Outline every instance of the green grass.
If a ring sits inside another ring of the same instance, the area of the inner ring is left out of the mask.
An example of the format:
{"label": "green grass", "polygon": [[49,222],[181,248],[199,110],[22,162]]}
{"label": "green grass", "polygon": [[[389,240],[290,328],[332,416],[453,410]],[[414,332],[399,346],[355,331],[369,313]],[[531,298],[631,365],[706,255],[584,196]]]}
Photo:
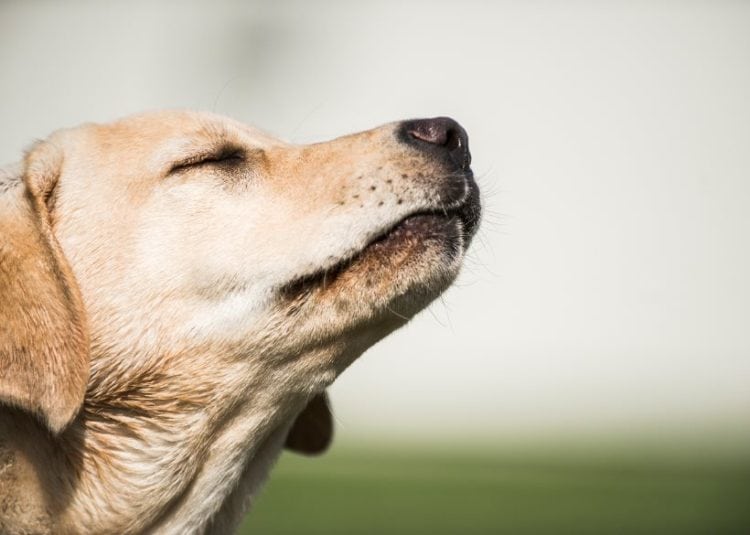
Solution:
{"label": "green grass", "polygon": [[241,534],[487,534],[494,533],[523,534],[750,534],[750,455],[723,457],[638,453],[576,452],[545,454],[541,452],[467,453],[420,453],[417,449],[371,451],[334,448],[333,452],[315,460],[285,454],[274,471],[268,485],[241,529]]}

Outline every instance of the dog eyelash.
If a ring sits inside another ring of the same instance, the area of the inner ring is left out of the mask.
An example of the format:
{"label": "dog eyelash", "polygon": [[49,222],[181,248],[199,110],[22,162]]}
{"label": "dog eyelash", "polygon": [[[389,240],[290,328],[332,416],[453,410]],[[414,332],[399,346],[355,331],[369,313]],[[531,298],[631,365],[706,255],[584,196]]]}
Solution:
{"label": "dog eyelash", "polygon": [[245,151],[238,148],[228,147],[216,152],[195,156],[174,164],[169,171],[170,174],[190,168],[206,165],[236,165],[244,162],[246,158]]}

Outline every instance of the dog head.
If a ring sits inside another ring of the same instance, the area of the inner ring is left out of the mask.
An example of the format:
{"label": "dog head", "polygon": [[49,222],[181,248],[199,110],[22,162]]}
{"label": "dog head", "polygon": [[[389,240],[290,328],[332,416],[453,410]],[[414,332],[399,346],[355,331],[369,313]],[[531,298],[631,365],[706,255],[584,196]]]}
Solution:
{"label": "dog head", "polygon": [[[327,385],[363,351],[425,307],[454,280],[479,220],[479,192],[471,174],[467,136],[457,122],[444,118],[399,122],[322,143],[300,146],[287,144],[225,117],[193,112],[159,112],[132,117],[107,125],[87,125],[56,133],[30,150],[21,173],[23,180],[1,220],[10,236],[0,250],[0,286],[4,292],[0,320],[10,327],[0,331],[1,399],[41,415],[53,430],[61,430],[79,409],[87,383],[105,384],[113,375],[162,366],[176,374],[221,376],[250,374],[311,399],[312,429],[326,429],[327,406],[319,397]],[[324,448],[327,440],[306,440],[304,430],[290,433],[290,445],[304,452]],[[304,410],[296,424],[303,429],[308,419]],[[23,232],[11,229],[11,221],[22,222]]]}

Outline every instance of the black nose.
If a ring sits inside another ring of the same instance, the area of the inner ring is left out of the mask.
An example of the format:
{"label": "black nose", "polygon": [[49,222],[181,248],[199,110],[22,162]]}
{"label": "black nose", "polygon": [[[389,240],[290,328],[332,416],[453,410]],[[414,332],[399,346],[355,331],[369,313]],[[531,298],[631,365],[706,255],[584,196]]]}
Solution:
{"label": "black nose", "polygon": [[468,145],[468,137],[465,130],[455,120],[445,117],[437,118],[411,120],[403,123],[400,131],[402,140],[411,145],[427,151],[438,152],[448,156],[453,163],[463,169],[469,169],[471,158]]}

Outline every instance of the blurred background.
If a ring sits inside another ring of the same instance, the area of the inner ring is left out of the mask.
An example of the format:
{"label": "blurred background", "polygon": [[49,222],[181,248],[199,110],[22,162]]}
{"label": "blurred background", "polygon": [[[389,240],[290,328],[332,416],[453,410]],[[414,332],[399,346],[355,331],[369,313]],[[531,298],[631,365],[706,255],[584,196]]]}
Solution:
{"label": "blurred background", "polygon": [[406,327],[366,353],[331,388],[338,435],[331,451],[319,460],[285,455],[243,530],[251,533],[750,533],[750,114],[750,3],[739,1],[324,1],[0,1],[0,164],[18,160],[25,146],[58,128],[158,108],[212,109],[298,143],[327,139],[397,119],[449,114],[469,130],[475,172],[483,189],[486,216],[461,277],[454,288]]}

